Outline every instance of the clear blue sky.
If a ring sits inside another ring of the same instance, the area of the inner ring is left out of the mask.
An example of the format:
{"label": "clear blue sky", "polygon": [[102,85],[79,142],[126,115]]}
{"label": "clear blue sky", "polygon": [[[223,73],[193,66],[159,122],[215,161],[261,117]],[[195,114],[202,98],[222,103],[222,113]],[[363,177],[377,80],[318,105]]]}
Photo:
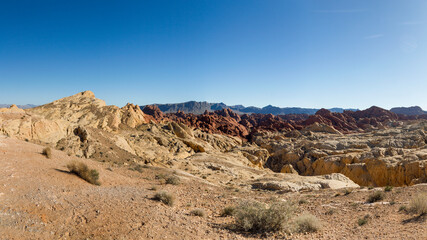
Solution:
{"label": "clear blue sky", "polygon": [[138,1],[99,1],[18,0],[0,2],[0,103],[41,104],[85,90],[92,90],[98,98],[106,100],[107,104],[122,106],[128,102],[139,104],[180,102],[192,100],[259,106],[267,105],[309,107],[354,107],[363,109],[373,105],[386,107],[418,105],[427,110],[427,1],[423,0],[275,0],[252,0]]}

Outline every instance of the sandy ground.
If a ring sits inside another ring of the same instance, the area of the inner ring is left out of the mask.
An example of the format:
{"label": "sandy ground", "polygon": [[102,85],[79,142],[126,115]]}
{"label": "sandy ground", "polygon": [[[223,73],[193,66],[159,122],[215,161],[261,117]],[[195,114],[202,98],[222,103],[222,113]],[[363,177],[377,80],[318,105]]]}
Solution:
{"label": "sandy ground", "polygon": [[[427,239],[427,226],[425,218],[418,218],[414,215],[402,213],[399,209],[402,205],[407,205],[410,199],[418,193],[427,191],[427,183],[409,187],[395,188],[388,193],[382,203],[366,204],[366,197],[376,189],[355,189],[346,196],[343,190],[325,190],[301,193],[278,194],[277,192],[232,188],[216,185],[188,174],[162,168],[150,167],[138,169],[139,171],[130,170],[129,166],[115,165],[84,159],[78,159],[100,172],[101,186],[92,185],[70,173],[65,166],[75,158],[54,150],[52,159],[48,159],[41,154],[43,147],[38,145],[5,137],[0,135],[0,239],[256,239],[260,238],[269,239]],[[245,198],[269,203],[276,200],[294,201],[297,206],[296,215],[307,212],[317,216],[323,224],[322,230],[316,233],[304,234],[300,233],[289,235],[282,233],[252,234],[234,230],[232,217],[220,217],[223,207],[234,205]],[[153,194],[163,189],[174,195],[176,199],[175,204],[171,207],[153,200]],[[164,184],[163,180],[155,178],[160,174],[178,175],[182,183],[178,185]],[[203,209],[206,213],[205,217],[190,216],[190,211],[198,208]],[[358,219],[369,214],[368,223],[362,226],[357,225]]]}

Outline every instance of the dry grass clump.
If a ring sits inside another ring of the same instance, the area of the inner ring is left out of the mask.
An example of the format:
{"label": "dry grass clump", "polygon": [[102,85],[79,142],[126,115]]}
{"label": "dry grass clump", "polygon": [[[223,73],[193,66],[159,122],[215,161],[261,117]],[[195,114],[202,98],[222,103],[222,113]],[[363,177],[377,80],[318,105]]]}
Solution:
{"label": "dry grass clump", "polygon": [[190,215],[195,216],[204,217],[206,215],[204,210],[202,209],[195,209],[191,211],[190,214]]}
{"label": "dry grass clump", "polygon": [[99,178],[99,174],[97,170],[93,169],[89,169],[89,167],[85,164],[81,162],[73,161],[67,165],[67,167],[71,173],[73,173],[88,182],[95,185],[100,185]]}
{"label": "dry grass clump", "polygon": [[236,210],[235,207],[229,206],[226,207],[222,210],[221,215],[223,217],[229,216],[233,216],[233,214],[234,214]]}
{"label": "dry grass clump", "polygon": [[296,222],[298,231],[301,232],[305,233],[308,232],[314,232],[319,231],[322,227],[322,225],[319,219],[313,215],[309,214],[304,214],[300,216],[294,221]]}
{"label": "dry grass clump", "polygon": [[44,155],[49,159],[53,158],[52,157],[52,151],[50,147],[47,147],[42,150],[42,154]]}
{"label": "dry grass clump", "polygon": [[166,180],[166,184],[179,185],[180,183],[180,178],[176,176],[169,176],[171,177],[167,177]]}
{"label": "dry grass clump", "polygon": [[236,207],[234,214],[236,225],[240,228],[246,231],[255,232],[273,232],[283,230],[290,230],[286,228],[293,213],[295,209],[292,203],[286,202],[277,202],[268,207],[265,204],[253,201],[245,201]]}
{"label": "dry grass clump", "polygon": [[421,193],[416,196],[410,201],[409,206],[408,212],[417,214],[422,215],[427,215],[427,194],[425,193]]}
{"label": "dry grass clump", "polygon": [[370,203],[372,203],[383,200],[384,198],[384,193],[380,191],[376,191],[374,192],[368,196],[367,202]]}
{"label": "dry grass clump", "polygon": [[153,199],[161,202],[167,205],[172,206],[173,206],[174,202],[174,196],[164,191],[162,191],[155,194]]}

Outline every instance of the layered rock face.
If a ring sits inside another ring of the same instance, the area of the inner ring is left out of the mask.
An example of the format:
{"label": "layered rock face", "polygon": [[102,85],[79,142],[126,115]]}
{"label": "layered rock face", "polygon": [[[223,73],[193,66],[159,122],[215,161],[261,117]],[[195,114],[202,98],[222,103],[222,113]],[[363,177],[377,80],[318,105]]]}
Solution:
{"label": "layered rock face", "polygon": [[14,104],[12,105],[8,108],[0,108],[0,113],[25,113],[25,111],[24,110],[19,108],[15,105]]}
{"label": "layered rock face", "polygon": [[[225,184],[224,179],[235,182],[238,175],[240,183],[262,188],[281,188],[282,191],[308,189],[315,189],[331,186],[350,187],[354,184],[379,186],[390,185],[398,186],[426,182],[426,121],[404,119],[398,115],[377,107],[355,112],[333,113],[322,108],[314,115],[293,115],[275,116],[271,114],[263,114],[239,115],[228,109],[223,109],[198,115],[188,114],[181,112],[164,114],[155,106],[145,106],[142,111],[138,105],[128,104],[122,108],[106,105],[104,101],[96,98],[92,92],[86,91],[36,108],[23,110],[12,107],[0,113],[0,133],[21,139],[52,146],[71,155],[122,164],[151,164],[191,171],[202,176],[208,172],[217,169],[222,169],[217,180]],[[313,184],[305,184],[310,179],[299,175],[324,175],[328,176],[310,178]],[[283,173],[277,175],[268,169]]]}
{"label": "layered rock face", "polygon": [[108,131],[115,131],[127,127],[134,128],[146,122],[144,114],[138,105],[128,104],[122,108],[115,106],[107,106],[103,100],[97,99],[92,91],[86,91],[72,96],[60,99],[48,104],[27,110],[28,113],[42,116],[49,120],[55,120],[60,119],[78,125],[97,128]]}
{"label": "layered rock face", "polygon": [[260,133],[252,138],[256,144],[268,150],[271,155],[266,165],[276,172],[289,172],[290,166],[302,175],[318,175],[334,173],[341,173],[360,185],[369,186],[383,186],[390,185],[397,186],[410,185],[427,181],[427,137],[426,133],[427,127],[427,122],[418,122],[398,127],[380,130],[375,130],[365,133],[356,133],[344,135],[335,133],[315,133],[308,131],[302,131],[300,136],[287,137],[284,133]]}
{"label": "layered rock face", "polygon": [[375,106],[362,111],[345,111],[342,113],[332,112],[325,109],[318,110],[315,115],[297,114],[281,115],[277,116],[270,114],[247,114],[239,115],[228,109],[224,109],[211,112],[206,112],[200,115],[188,114],[182,112],[170,113],[162,115],[160,110],[152,106],[146,106],[144,113],[151,116],[158,121],[162,120],[179,122],[194,128],[197,128],[210,133],[221,133],[234,136],[238,136],[246,139],[250,139],[252,134],[261,131],[278,131],[301,130],[305,128],[311,131],[318,132],[328,132],[332,133],[337,132],[344,133],[361,132],[374,129],[383,129],[385,128],[399,126],[403,120],[414,120],[423,117],[417,116],[415,117],[401,116],[384,109]]}

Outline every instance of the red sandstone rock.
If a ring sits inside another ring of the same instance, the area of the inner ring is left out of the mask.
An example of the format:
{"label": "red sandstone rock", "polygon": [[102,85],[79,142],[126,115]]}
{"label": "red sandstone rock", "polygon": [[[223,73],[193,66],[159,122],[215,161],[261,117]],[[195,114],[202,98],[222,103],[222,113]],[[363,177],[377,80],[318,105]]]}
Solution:
{"label": "red sandstone rock", "polygon": [[[386,110],[374,106],[368,109],[361,111],[344,111],[344,113],[333,113],[326,109],[321,109],[313,115],[301,114],[294,114],[275,116],[271,114],[247,114],[239,115],[228,108],[211,112],[205,111],[202,115],[189,114],[179,111],[176,113],[163,114],[157,106],[146,106],[143,111],[146,115],[152,117],[156,122],[167,121],[172,121],[184,124],[201,130],[210,133],[217,133],[238,136],[242,138],[250,138],[250,135],[257,132],[269,131],[300,130],[307,126],[317,123],[333,127],[343,133],[357,132],[374,127],[378,128],[382,128],[392,121],[411,119],[413,117],[401,116]],[[421,115],[416,118],[422,118],[425,116]]]}

